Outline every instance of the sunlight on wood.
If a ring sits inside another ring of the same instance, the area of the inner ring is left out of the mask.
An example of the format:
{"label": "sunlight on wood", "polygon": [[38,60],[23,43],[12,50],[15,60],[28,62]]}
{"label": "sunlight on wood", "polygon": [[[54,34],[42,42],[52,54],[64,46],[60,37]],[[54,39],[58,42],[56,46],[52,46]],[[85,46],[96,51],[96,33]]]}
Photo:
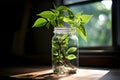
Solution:
{"label": "sunlight on wood", "polygon": [[42,71],[27,73],[19,74],[10,76],[10,77],[21,78],[34,78],[40,75],[49,74],[53,73],[51,69],[46,70]]}
{"label": "sunlight on wood", "polygon": [[80,68],[78,69],[76,74],[68,75],[70,76],[61,77],[55,74],[53,74],[52,69],[48,69],[36,72],[26,73],[14,75],[9,76],[11,77],[16,78],[27,78],[41,80],[39,79],[46,80],[98,80],[103,77],[103,76],[109,72],[109,70],[103,70],[89,69],[84,69]]}
{"label": "sunlight on wood", "polygon": [[102,70],[88,69],[78,69],[77,72],[78,73],[67,77],[65,77],[58,80],[98,80],[110,71],[106,70]]}

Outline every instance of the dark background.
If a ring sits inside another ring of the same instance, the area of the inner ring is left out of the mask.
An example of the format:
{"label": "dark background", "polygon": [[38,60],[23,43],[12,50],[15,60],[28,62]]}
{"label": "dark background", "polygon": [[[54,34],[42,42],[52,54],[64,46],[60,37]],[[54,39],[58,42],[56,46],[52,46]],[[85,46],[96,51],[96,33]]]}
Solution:
{"label": "dark background", "polygon": [[[35,63],[39,65],[43,64],[49,64],[51,59],[44,55],[48,54],[50,58],[51,47],[50,44],[51,44],[52,30],[52,29],[49,30],[44,27],[39,29],[40,28],[31,28],[35,20],[36,18],[37,20],[36,14],[44,10],[47,10],[53,7],[53,1],[51,0],[5,0],[1,2],[0,3],[0,67],[12,66],[16,65],[27,64],[32,65],[30,64],[35,64]],[[36,60],[36,58],[39,59],[34,61],[34,57]]]}

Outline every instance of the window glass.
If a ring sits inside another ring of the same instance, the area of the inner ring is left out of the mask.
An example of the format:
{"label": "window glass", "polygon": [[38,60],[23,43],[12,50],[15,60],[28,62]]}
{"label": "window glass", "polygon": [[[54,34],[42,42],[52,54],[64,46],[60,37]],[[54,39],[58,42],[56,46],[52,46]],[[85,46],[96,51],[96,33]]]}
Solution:
{"label": "window glass", "polygon": [[[88,14],[93,15],[91,19],[88,24],[85,25],[85,28],[87,33],[88,41],[86,42],[83,41],[80,36],[78,36],[79,38],[79,47],[99,47],[112,46],[112,15],[111,17],[112,13],[112,1],[110,0],[104,0],[102,1],[91,3],[75,5],[68,5],[70,8],[74,13],[75,15],[77,12],[81,12],[81,10],[84,14]],[[69,3],[71,4],[72,2],[73,1],[74,4],[74,0],[69,0],[64,0],[65,4],[69,4]],[[76,0],[77,2],[82,0]]]}
{"label": "window glass", "polygon": [[79,2],[87,1],[89,0],[64,0],[64,4],[71,4]]}

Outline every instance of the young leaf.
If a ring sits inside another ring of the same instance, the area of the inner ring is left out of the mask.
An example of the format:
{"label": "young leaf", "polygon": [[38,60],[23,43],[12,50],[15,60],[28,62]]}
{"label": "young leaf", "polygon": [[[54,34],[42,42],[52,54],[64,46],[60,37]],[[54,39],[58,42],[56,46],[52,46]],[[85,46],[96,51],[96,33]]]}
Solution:
{"label": "young leaf", "polygon": [[42,17],[48,19],[49,21],[55,19],[55,14],[51,11],[44,11],[38,14],[37,15]]}
{"label": "young leaf", "polygon": [[52,48],[56,50],[60,47],[59,46],[57,42],[52,40]]}
{"label": "young leaf", "polygon": [[92,16],[90,15],[82,15],[81,18],[82,19],[81,23],[84,24],[88,23]]}
{"label": "young leaf", "polygon": [[69,10],[69,8],[65,6],[60,6],[55,9],[59,11],[62,12],[60,11],[65,11]]}
{"label": "young leaf", "polygon": [[79,34],[83,40],[87,41],[87,38],[86,31],[83,25],[82,25],[76,28],[77,35],[78,34]]}
{"label": "young leaf", "polygon": [[54,14],[57,18],[59,15],[59,11],[54,9],[51,9],[51,10]]}
{"label": "young leaf", "polygon": [[68,60],[72,60],[76,58],[77,57],[73,54],[71,54],[66,57]]}
{"label": "young leaf", "polygon": [[64,34],[61,38],[63,40],[67,39],[69,36],[68,34]]}
{"label": "young leaf", "polygon": [[58,19],[57,22],[57,26],[58,26],[61,27],[59,26],[63,27],[64,21],[63,23],[62,17]]}
{"label": "young leaf", "polygon": [[81,13],[80,12],[76,14],[75,17],[75,22],[77,23],[81,22]]}
{"label": "young leaf", "polygon": [[70,25],[71,26],[73,27],[74,23],[74,21],[68,17],[64,17],[63,20],[64,22],[68,22]]}
{"label": "young leaf", "polygon": [[39,27],[44,26],[47,22],[47,20],[43,18],[39,18],[33,23],[35,24],[31,27]]}
{"label": "young leaf", "polygon": [[46,25],[46,26],[49,30],[50,25],[49,21]]}
{"label": "young leaf", "polygon": [[53,52],[53,55],[58,56],[58,52],[56,51],[57,52]]}
{"label": "young leaf", "polygon": [[67,54],[75,52],[77,49],[76,47],[70,47],[66,52]]}
{"label": "young leaf", "polygon": [[56,22],[53,20],[51,20],[50,23],[54,28],[56,26]]}
{"label": "young leaf", "polygon": [[73,13],[68,7],[64,6],[59,6],[59,8],[58,6],[56,10],[58,10],[60,12],[68,12],[69,15],[72,19],[74,15]]}

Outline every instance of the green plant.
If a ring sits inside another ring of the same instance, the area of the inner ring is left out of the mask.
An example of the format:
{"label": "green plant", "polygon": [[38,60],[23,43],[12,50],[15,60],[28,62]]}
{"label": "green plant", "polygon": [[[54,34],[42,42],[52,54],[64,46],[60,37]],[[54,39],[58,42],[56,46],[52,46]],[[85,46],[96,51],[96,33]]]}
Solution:
{"label": "green plant", "polygon": [[[82,12],[80,12],[74,15],[73,13],[68,7],[64,6],[57,6],[59,7],[55,7],[55,9],[51,9],[51,10],[44,11],[36,15],[39,17],[39,18],[35,20],[37,21],[35,21],[33,26],[31,27],[42,27],[44,26],[48,28],[49,30],[49,27],[64,27],[64,23],[66,23],[70,26],[68,27],[74,28],[75,26],[76,30],[76,33],[80,35],[81,36],[83,40],[87,41],[87,36],[84,25],[89,22],[89,21],[91,17],[91,15],[82,15]],[[61,65],[66,65],[73,68],[74,67],[70,64],[70,60],[72,60],[76,58],[76,56],[72,53],[76,52],[77,48],[72,46],[73,47],[68,47],[69,39],[70,34],[65,34],[61,36],[55,36],[57,37],[53,40],[52,41],[52,51],[53,59],[52,57],[53,64],[58,65],[58,66]],[[61,71],[60,69],[61,68],[55,70],[56,73],[57,71],[57,73]]]}
{"label": "green plant", "polygon": [[75,54],[73,54],[77,49],[77,48],[72,46],[70,47],[68,46],[69,42],[69,36],[72,34],[64,34],[61,36],[59,35],[55,37],[52,41],[52,46],[53,60],[54,64],[61,65],[65,64],[66,66],[66,64],[70,66],[71,66],[71,63],[70,65],[69,60],[72,60],[76,58]]}
{"label": "green plant", "polygon": [[87,36],[86,31],[84,25],[89,22],[89,19],[90,21],[92,15],[88,15],[86,14],[82,15],[82,12],[80,12],[74,15],[73,13],[68,7],[64,6],[57,6],[59,7],[55,7],[55,9],[53,9],[41,12],[38,14],[36,15],[40,18],[37,19],[32,27],[41,27],[46,26],[49,30],[49,27],[64,27],[64,23],[66,23],[71,27],[76,27],[76,31],[78,35],[79,34],[82,38],[83,40],[87,41]]}

